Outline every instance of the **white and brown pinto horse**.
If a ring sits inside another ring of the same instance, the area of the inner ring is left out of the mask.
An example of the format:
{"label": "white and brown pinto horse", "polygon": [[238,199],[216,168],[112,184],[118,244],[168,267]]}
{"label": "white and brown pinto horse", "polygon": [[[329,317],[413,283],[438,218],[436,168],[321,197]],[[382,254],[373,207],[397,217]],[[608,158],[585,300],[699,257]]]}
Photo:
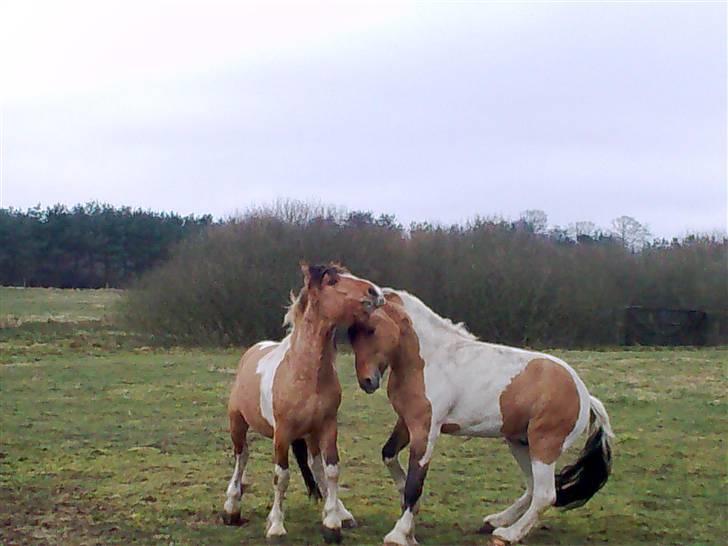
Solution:
{"label": "white and brown pinto horse", "polygon": [[[355,353],[357,375],[361,388],[370,393],[375,391],[388,364],[391,369],[387,392],[399,419],[381,454],[402,496],[403,514],[384,540],[385,544],[415,544],[414,518],[428,468],[439,434],[444,433],[473,437],[503,437],[526,478],[526,492],[508,508],[484,518],[482,533],[492,533],[494,544],[516,542],[522,539],[536,523],[541,512],[551,505],[569,508],[583,505],[606,482],[612,464],[609,438],[613,436],[608,416],[601,402],[591,395],[574,370],[560,359],[546,354],[481,342],[463,327],[437,315],[417,298],[403,291],[384,289],[387,304],[369,315],[368,320],[351,326],[349,334]],[[586,445],[576,463],[555,474],[555,462],[587,429],[590,433]],[[401,467],[396,455],[410,443],[409,469],[406,475]]]}
{"label": "white and brown pinto horse", "polygon": [[312,266],[302,264],[305,285],[292,303],[284,321],[290,328],[290,333],[280,342],[266,341],[258,343],[245,352],[240,362],[228,406],[230,429],[236,459],[235,468],[226,492],[223,519],[226,524],[241,524],[240,503],[243,491],[243,476],[248,457],[246,437],[249,428],[274,440],[274,502],[268,518],[266,537],[271,538],[285,536],[283,502],[289,481],[288,454],[292,446],[310,495],[320,498],[324,492],[323,531],[326,541],[340,541],[342,522],[355,525],[354,519],[338,498],[337,412],[341,399],[341,389],[335,367],[336,353],[334,335],[337,326],[349,326],[356,320],[364,320],[376,307],[385,304],[381,289],[369,281],[355,277],[338,265]]}

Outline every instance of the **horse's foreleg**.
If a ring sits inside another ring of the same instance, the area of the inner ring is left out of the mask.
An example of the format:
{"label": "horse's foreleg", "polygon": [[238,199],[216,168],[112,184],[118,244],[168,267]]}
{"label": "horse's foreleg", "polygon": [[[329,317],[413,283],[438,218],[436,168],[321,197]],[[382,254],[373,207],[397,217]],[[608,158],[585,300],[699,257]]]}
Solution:
{"label": "horse's foreleg", "polygon": [[337,445],[337,427],[336,420],[332,419],[325,424],[320,435],[321,449],[323,457],[324,467],[323,472],[326,485],[326,497],[323,510],[323,538],[328,543],[341,541],[342,516],[339,508],[338,489],[339,467],[339,459]]}
{"label": "horse's foreleg", "polygon": [[404,495],[406,475],[399,461],[398,456],[399,452],[406,447],[409,442],[409,432],[401,416],[395,425],[389,438],[382,449],[382,459],[390,474],[400,494],[400,501],[402,506],[404,506]]}
{"label": "horse's foreleg", "polygon": [[242,478],[244,474],[248,458],[248,449],[246,435],[247,435],[248,425],[238,410],[229,414],[231,438],[233,442],[235,456],[236,460],[234,470],[226,491],[226,499],[222,516],[223,522],[228,525],[241,525],[243,521],[240,514],[240,502],[244,489]]}
{"label": "horse's foreleg", "polygon": [[279,537],[285,535],[283,503],[289,482],[290,476],[288,464],[288,457],[290,442],[288,438],[277,429],[274,431],[274,459],[275,463],[273,485],[274,483],[274,503],[268,517],[268,524],[265,537],[270,538]]}
{"label": "horse's foreleg", "polygon": [[518,519],[525,511],[531,502],[533,487],[533,481],[531,463],[528,446],[517,442],[507,441],[508,445],[512,454],[518,463],[524,475],[526,486],[526,490],[523,495],[514,502],[511,506],[500,512],[484,517],[483,524],[479,531],[482,534],[491,534],[496,528],[510,525]]}
{"label": "horse's foreleg", "polygon": [[392,530],[384,539],[384,544],[405,545],[417,544],[414,534],[416,507],[422,493],[425,479],[429,465],[429,461],[437,436],[430,438],[424,430],[417,433],[411,433],[411,441],[408,470],[405,484],[403,513]]}
{"label": "horse's foreleg", "polygon": [[556,498],[554,469],[555,463],[546,464],[537,460],[532,460],[533,492],[530,505],[523,515],[513,524],[508,527],[499,527],[493,531],[493,536],[507,542],[519,542],[537,522],[540,514],[547,508],[553,504]]}

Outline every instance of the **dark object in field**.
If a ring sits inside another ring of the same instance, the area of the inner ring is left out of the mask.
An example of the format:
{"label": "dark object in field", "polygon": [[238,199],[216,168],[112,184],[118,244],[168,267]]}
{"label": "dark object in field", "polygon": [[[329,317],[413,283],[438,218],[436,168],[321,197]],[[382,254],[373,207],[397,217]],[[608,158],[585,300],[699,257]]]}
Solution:
{"label": "dark object in field", "polygon": [[322,534],[324,541],[328,544],[334,543],[338,544],[342,542],[342,534],[340,529],[334,529],[328,528],[322,525]]}
{"label": "dark object in field", "polygon": [[242,517],[240,513],[228,514],[222,510],[221,515],[222,520],[225,525],[236,526],[241,526],[246,524],[249,520]]}
{"label": "dark object in field", "polygon": [[476,533],[486,535],[491,535],[495,529],[495,526],[487,522],[485,522]]}
{"label": "dark object in field", "polygon": [[624,345],[631,345],[674,346],[685,345],[704,346],[707,342],[709,322],[707,312],[699,310],[652,308],[634,306],[625,308],[624,325]]}

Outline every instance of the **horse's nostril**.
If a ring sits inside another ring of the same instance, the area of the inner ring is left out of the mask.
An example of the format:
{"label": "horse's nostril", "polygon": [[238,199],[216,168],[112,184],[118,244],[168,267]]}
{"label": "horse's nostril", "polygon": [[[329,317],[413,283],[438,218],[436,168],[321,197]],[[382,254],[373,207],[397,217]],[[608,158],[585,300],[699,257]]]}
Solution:
{"label": "horse's nostril", "polygon": [[365,392],[370,393],[374,392],[378,388],[379,384],[378,378],[364,378],[360,383],[360,385]]}
{"label": "horse's nostril", "polygon": [[370,296],[374,297],[378,297],[378,293],[377,292],[373,287],[369,287],[368,292]]}

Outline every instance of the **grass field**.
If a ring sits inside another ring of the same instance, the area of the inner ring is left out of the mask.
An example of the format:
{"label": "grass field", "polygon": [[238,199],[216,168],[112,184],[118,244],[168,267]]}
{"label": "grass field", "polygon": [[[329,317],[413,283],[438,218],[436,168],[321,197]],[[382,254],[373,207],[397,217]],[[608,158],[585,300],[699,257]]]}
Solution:
{"label": "grass field", "polygon": [[[233,463],[224,407],[240,350],[158,350],[143,346],[143,340],[116,330],[102,319],[118,294],[19,290],[21,301],[11,301],[16,293],[4,289],[2,313],[11,308],[19,326],[0,329],[0,544],[264,544],[265,519],[272,500],[271,442],[253,435],[250,471],[254,484],[243,499],[243,513],[250,523],[237,529],[220,525],[218,516]],[[603,490],[583,508],[569,512],[549,511],[526,544],[724,544],[727,531],[726,372],[728,349],[629,351],[555,351],[577,369],[593,393],[604,401],[618,437],[612,477]],[[486,538],[473,534],[484,515],[503,508],[522,492],[516,464],[501,442],[442,437],[431,465],[416,533],[422,544],[487,544]],[[398,498],[378,455],[395,417],[382,391],[368,396],[357,388],[350,357],[342,354],[338,362],[345,395],[340,415],[341,497],[360,522],[360,528],[345,532],[346,544],[379,544],[398,516]],[[320,507],[308,501],[300,476],[293,475],[286,504],[287,544],[319,544]],[[47,322],[56,313],[63,315],[64,323]],[[53,311],[43,303],[52,294]]]}
{"label": "grass field", "polygon": [[101,320],[109,316],[115,302],[119,300],[122,291],[116,290],[68,290],[53,288],[30,288],[0,287],[0,326],[16,326],[26,322],[41,322],[45,321],[62,322],[74,322],[94,320]]}

